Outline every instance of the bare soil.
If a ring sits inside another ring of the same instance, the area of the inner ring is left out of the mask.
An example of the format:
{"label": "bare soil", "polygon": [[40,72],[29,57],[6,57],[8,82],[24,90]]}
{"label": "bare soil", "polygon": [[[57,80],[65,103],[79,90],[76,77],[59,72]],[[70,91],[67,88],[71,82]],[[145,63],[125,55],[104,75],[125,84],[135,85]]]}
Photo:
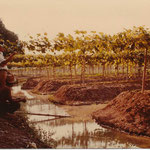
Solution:
{"label": "bare soil", "polygon": [[64,81],[60,81],[54,80],[56,81],[52,80],[40,80],[38,84],[33,88],[32,92],[42,94],[48,94],[54,91],[56,91],[62,86],[68,83]]}
{"label": "bare soil", "polygon": [[39,78],[28,78],[26,82],[24,84],[23,82],[22,89],[32,89],[37,86],[37,85],[39,82]]}
{"label": "bare soil", "polygon": [[[42,77],[31,77],[33,78],[28,78],[26,82],[22,85],[22,89],[32,89],[33,92],[39,94],[49,94],[53,93],[58,90],[61,86],[66,85],[70,85],[70,80],[66,79],[59,79],[57,80],[49,79]],[[104,84],[110,86],[116,84],[114,85],[121,86],[123,89],[124,87],[124,83],[126,87],[125,88],[134,89],[136,85],[140,86],[138,85],[142,84],[137,81],[135,83],[135,80],[128,83],[125,80],[125,83],[120,81],[120,83],[113,78],[114,79],[107,79],[105,82],[105,79],[99,78],[101,79],[95,78],[97,79],[87,79],[85,83],[86,83],[86,86],[95,85],[102,85]],[[81,81],[78,79],[76,79],[73,85],[81,86]],[[131,87],[133,86],[133,88]],[[132,83],[132,86],[131,85]]]}
{"label": "bare soil", "polygon": [[[95,103],[97,104],[100,103],[106,103],[114,98],[119,94],[124,91],[131,90],[139,89],[141,88],[141,84],[139,83],[128,83],[108,82],[109,83],[103,82],[105,83],[95,82],[91,83],[89,79],[89,81],[90,83],[83,86],[82,84],[82,86],[78,84],[70,85],[68,81],[66,80],[49,80],[45,78],[29,78],[26,83],[23,84],[22,88],[25,89],[32,89],[32,92],[38,94],[50,94],[50,100],[55,103],[61,104],[72,105],[87,105]],[[149,88],[150,83],[149,85],[148,81],[146,87]]]}
{"label": "bare soil", "polygon": [[[18,115],[15,113],[13,113],[14,111],[7,111],[6,108],[2,108],[1,107],[1,112],[2,110],[3,109],[5,110],[5,113],[4,112],[0,114],[0,149],[7,148],[7,149],[9,148],[13,149],[12,148],[16,149],[21,148],[51,148],[45,144],[39,140],[39,139],[35,133],[28,125],[25,120],[24,116]],[[20,97],[18,98],[23,98],[25,97],[23,93],[19,92],[16,94],[12,93],[14,99]],[[6,113],[7,112],[12,112],[10,113]],[[17,108],[18,110],[20,106]],[[10,107],[12,107],[11,105]]]}
{"label": "bare soil", "polygon": [[53,96],[54,97],[50,97],[50,100],[54,102],[55,103],[71,105],[81,105],[90,104],[97,103],[95,104],[102,103],[106,103],[111,100],[123,91],[135,89],[139,89],[140,87],[140,85],[136,84],[124,84],[108,85],[104,85],[100,84],[102,85],[90,85],[86,86],[74,85],[65,85],[59,88]]}
{"label": "bare soil", "polygon": [[49,94],[54,91],[56,91],[62,86],[66,84],[68,84],[68,82],[66,81],[50,80],[46,78],[40,78],[36,77],[38,78],[32,77],[34,78],[28,78],[26,82],[24,84],[23,82],[22,89],[29,90],[27,89],[32,89],[33,94],[34,93],[41,94]]}
{"label": "bare soil", "polygon": [[[77,111],[79,114],[78,119],[88,119],[93,110],[94,110],[98,110],[92,114],[93,119],[95,119],[99,124],[104,125],[115,128],[125,131],[129,133],[134,133],[134,134],[150,136],[150,117],[149,119],[150,113],[150,91],[148,90],[143,94],[138,90],[141,88],[141,84],[135,83],[117,83],[113,82],[109,83],[104,83],[106,84],[98,83],[90,84],[82,86],[77,84],[69,85],[68,83],[62,84],[56,88],[54,88],[55,93],[48,98],[55,103],[67,105],[71,105],[73,107],[78,106],[78,109],[72,109],[67,106],[63,107],[68,107],[68,111],[73,115],[77,115]],[[48,91],[49,83],[52,89],[54,84],[50,84],[50,82],[41,80],[37,86],[39,86],[37,91],[41,91],[45,85],[45,91]],[[87,110],[83,108],[86,108],[79,105],[90,105],[92,106],[93,103],[93,108],[89,106],[89,114],[83,112]],[[105,108],[99,107],[100,111],[95,106],[99,106],[98,103],[105,104],[109,103]],[[146,89],[150,89],[150,82],[146,82]],[[80,118],[81,111],[83,114]]]}
{"label": "bare soil", "polygon": [[143,93],[137,90],[133,91],[129,91],[123,92],[111,101],[110,101],[106,107],[97,111],[92,114],[93,117],[99,124],[109,126],[115,128],[117,128],[132,134],[134,133],[134,134],[150,136],[150,111],[150,90],[148,90]]}
{"label": "bare soil", "polygon": [[38,139],[34,133],[23,118],[22,116],[19,116],[15,114],[7,114],[5,115],[0,117],[0,149],[9,148],[16,148],[14,149],[23,148],[51,148],[39,140]]}

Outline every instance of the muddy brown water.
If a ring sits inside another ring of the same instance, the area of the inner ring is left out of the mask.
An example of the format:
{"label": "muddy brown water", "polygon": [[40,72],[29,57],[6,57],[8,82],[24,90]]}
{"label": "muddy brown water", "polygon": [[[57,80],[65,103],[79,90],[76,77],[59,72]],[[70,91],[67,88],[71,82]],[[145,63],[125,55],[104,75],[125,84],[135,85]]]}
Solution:
{"label": "muddy brown water", "polygon": [[[116,129],[105,128],[97,124],[94,120],[90,121],[80,120],[75,120],[67,118],[59,118],[55,119],[55,117],[46,116],[32,115],[27,115],[27,120],[30,126],[37,130],[38,134],[40,134],[42,140],[47,142],[47,143],[52,141],[52,138],[55,144],[55,148],[110,148],[150,148],[150,138],[146,137],[132,136],[122,132],[115,130]],[[17,87],[13,87],[13,92],[16,93],[21,91],[27,97],[28,101],[23,105],[21,109],[27,113],[39,113],[43,114],[60,115],[69,115],[63,108],[55,105],[46,101],[34,98],[34,96],[30,95],[27,91],[23,90],[22,91],[20,86],[15,86]]]}

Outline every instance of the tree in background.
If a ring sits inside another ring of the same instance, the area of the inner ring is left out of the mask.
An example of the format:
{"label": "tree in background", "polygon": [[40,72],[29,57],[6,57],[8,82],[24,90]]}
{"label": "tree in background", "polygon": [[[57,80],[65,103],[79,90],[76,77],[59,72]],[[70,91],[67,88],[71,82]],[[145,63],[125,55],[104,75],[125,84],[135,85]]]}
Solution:
{"label": "tree in background", "polygon": [[145,88],[146,71],[147,67],[147,62],[148,52],[150,45],[150,34],[149,30],[144,28],[145,27],[139,26],[141,27],[134,27],[133,30],[134,37],[136,42],[135,43],[135,47],[144,51],[144,68],[143,72],[142,85],[142,93],[144,92]]}
{"label": "tree in background", "polygon": [[5,47],[6,51],[4,52],[4,56],[8,57],[7,56],[11,53],[15,51],[18,53],[22,53],[22,54],[24,53],[22,47],[23,46],[21,41],[19,41],[18,36],[13,32],[7,29],[6,28],[1,19],[0,20],[0,44],[1,44]]}

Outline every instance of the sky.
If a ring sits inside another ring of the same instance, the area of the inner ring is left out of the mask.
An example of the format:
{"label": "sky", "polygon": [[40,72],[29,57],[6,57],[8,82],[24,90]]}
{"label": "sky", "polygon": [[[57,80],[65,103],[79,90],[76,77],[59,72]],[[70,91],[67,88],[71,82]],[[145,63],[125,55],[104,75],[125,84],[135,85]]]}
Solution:
{"label": "sky", "polygon": [[134,26],[141,26],[146,25],[144,26],[150,28],[150,0],[0,0],[0,17],[5,25],[7,29],[11,30],[17,34],[22,41],[28,39],[29,35],[35,36],[38,33],[42,33],[47,32],[49,37],[52,39],[60,32],[67,34],[73,34],[75,30],[81,30],[103,32],[109,34],[114,34],[122,31],[126,28],[131,28]]}

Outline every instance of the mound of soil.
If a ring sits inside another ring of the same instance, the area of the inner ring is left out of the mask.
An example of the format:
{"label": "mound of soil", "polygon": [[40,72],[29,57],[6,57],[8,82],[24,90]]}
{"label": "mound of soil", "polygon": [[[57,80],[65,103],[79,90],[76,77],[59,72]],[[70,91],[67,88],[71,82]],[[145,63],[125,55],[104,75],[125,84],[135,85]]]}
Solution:
{"label": "mound of soil", "polygon": [[123,91],[130,89],[137,89],[141,87],[138,85],[133,86],[126,84],[128,85],[94,85],[88,86],[70,85],[65,85],[59,88],[59,90],[55,93],[52,101],[55,102],[62,104],[68,104],[73,105],[83,104],[100,103],[104,103],[109,100],[113,99],[115,97]]}
{"label": "mound of soil", "polygon": [[36,85],[37,87],[37,85],[39,81],[34,78],[31,78],[27,79],[27,81],[22,85],[22,89],[33,89]]}
{"label": "mound of soil", "polygon": [[49,94],[51,92],[56,91],[62,86],[68,83],[64,81],[60,81],[48,80],[40,80],[40,81],[37,85],[33,90],[33,92],[45,94]]}
{"label": "mound of soil", "polygon": [[135,90],[137,91],[129,91],[123,92],[116,97],[116,98],[109,102],[107,106],[104,108],[97,111],[92,114],[92,116],[99,124],[108,126],[112,127],[117,128],[130,133],[134,133],[139,135],[143,135],[150,136],[150,90],[148,90],[143,93],[139,92],[141,91]]}

